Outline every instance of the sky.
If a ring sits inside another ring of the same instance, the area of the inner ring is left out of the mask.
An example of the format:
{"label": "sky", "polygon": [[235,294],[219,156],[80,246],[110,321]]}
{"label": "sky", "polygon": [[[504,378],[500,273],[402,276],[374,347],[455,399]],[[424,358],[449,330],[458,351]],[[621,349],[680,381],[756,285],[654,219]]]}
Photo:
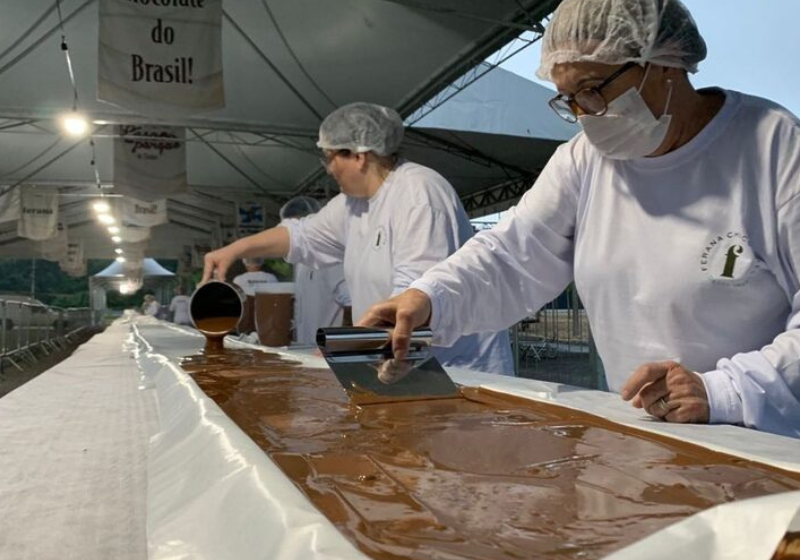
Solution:
{"label": "sky", "polygon": [[[699,72],[690,78],[695,87],[719,86],[770,99],[786,107],[796,115],[800,115],[800,32],[796,24],[800,19],[800,0],[683,0],[695,20],[708,48],[708,56],[699,66]],[[534,77],[540,54],[538,42],[502,65],[506,69],[553,89],[552,84],[540,81]]]}

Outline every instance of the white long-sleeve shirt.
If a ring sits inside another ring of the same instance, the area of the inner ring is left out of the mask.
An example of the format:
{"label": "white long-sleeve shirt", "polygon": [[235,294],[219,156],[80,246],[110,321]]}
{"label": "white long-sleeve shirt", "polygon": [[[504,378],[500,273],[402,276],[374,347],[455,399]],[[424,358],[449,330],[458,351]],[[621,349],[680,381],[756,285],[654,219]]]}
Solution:
{"label": "white long-sleeve shirt", "polygon": [[351,301],[345,280],[342,264],[325,267],[317,270],[298,263],[294,270],[294,302],[295,339],[299,344],[310,345],[315,344],[317,328],[322,328],[342,325],[344,307],[351,307]]}
{"label": "white long-sleeve shirt", "polygon": [[637,367],[646,362],[674,359],[702,375],[710,400],[711,422],[734,423],[800,438],[800,124],[789,112],[765,100],[726,90],[723,108],[695,138],[674,152],[659,157],[620,161],[603,158],[582,133],[558,149],[532,188],[494,229],[477,235],[455,254],[411,285],[429,294],[433,305],[432,328],[444,345],[460,334],[504,327],[539,309],[574,280],[583,301],[611,389],[617,392]]}
{"label": "white long-sleeve shirt", "polygon": [[[341,194],[332,199],[320,212],[299,220],[285,220],[280,224],[289,230],[290,248],[286,261],[319,268],[343,262],[345,278],[351,296],[354,319],[358,319],[373,305],[403,291],[429,268],[445,259],[459,248],[473,233],[467,216],[451,185],[440,175],[431,169],[409,162],[401,162],[386,179],[376,194],[370,199],[357,199]],[[446,344],[434,349],[434,354],[443,364],[494,373],[513,374],[513,362],[506,328],[493,327],[489,333],[478,330],[466,337],[452,336]]]}

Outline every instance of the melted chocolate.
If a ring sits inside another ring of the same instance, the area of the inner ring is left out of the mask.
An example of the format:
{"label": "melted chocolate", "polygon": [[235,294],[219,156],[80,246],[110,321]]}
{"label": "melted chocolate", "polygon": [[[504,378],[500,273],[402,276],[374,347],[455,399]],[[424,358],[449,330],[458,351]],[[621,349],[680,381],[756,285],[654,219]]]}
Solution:
{"label": "melted chocolate", "polygon": [[187,357],[182,364],[202,389],[254,440],[332,523],[363,552],[377,559],[431,558],[500,559],[600,558],[681,519],[717,504],[800,488],[800,475],[716,452],[673,439],[621,426],[595,416],[558,406],[465,387],[461,398],[371,405],[359,408],[351,405],[328,369],[311,369],[267,353],[230,350],[223,354]]}

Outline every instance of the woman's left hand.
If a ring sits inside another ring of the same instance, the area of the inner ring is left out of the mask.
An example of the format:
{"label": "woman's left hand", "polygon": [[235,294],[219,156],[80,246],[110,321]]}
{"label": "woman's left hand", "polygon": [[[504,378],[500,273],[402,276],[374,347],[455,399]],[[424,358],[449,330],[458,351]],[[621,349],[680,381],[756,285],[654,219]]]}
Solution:
{"label": "woman's left hand", "polygon": [[639,367],[624,385],[621,392],[623,400],[632,402],[634,407],[642,408],[652,415],[670,422],[685,423],[707,423],[709,419],[709,403],[704,384],[699,374],[688,370],[675,361],[646,363]]}

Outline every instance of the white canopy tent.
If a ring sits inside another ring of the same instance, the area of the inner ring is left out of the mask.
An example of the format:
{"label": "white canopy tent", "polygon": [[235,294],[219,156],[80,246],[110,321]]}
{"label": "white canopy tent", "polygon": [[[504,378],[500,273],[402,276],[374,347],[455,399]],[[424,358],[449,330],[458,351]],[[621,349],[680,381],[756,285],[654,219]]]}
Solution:
{"label": "white canopy tent", "polygon": [[[372,101],[397,108],[413,126],[402,149],[408,157],[442,171],[464,197],[513,183],[517,197],[522,184],[528,185],[554,149],[568,134],[551,123],[520,137],[499,129],[457,131],[428,120],[488,79],[478,80],[447,103],[430,105],[437,93],[463,87],[465,73],[475,75],[484,59],[526,31],[530,41],[537,39],[541,20],[553,11],[559,0],[338,0],[224,0],[222,35],[226,109],[186,118],[148,118],[97,100],[97,0],[61,0],[60,6],[79,95],[79,106],[94,122],[94,150],[87,139],[76,141],[62,137],[54,119],[72,106],[73,94],[60,42],[60,31],[55,0],[30,0],[0,5],[0,193],[12,187],[59,186],[61,219],[69,228],[70,240],[83,239],[85,258],[110,258],[114,246],[89,211],[87,196],[114,194],[112,161],[114,124],[152,123],[186,127],[189,192],[168,201],[169,223],[154,228],[145,253],[154,258],[177,258],[183,247],[210,236],[214,229],[234,221],[235,201],[259,201],[266,206],[268,220],[275,220],[280,203],[303,191],[322,198],[333,195],[337,188],[320,169],[315,141],[319,121],[336,106],[356,100]],[[37,246],[17,236],[14,222],[0,224],[0,257],[35,257]]]}

